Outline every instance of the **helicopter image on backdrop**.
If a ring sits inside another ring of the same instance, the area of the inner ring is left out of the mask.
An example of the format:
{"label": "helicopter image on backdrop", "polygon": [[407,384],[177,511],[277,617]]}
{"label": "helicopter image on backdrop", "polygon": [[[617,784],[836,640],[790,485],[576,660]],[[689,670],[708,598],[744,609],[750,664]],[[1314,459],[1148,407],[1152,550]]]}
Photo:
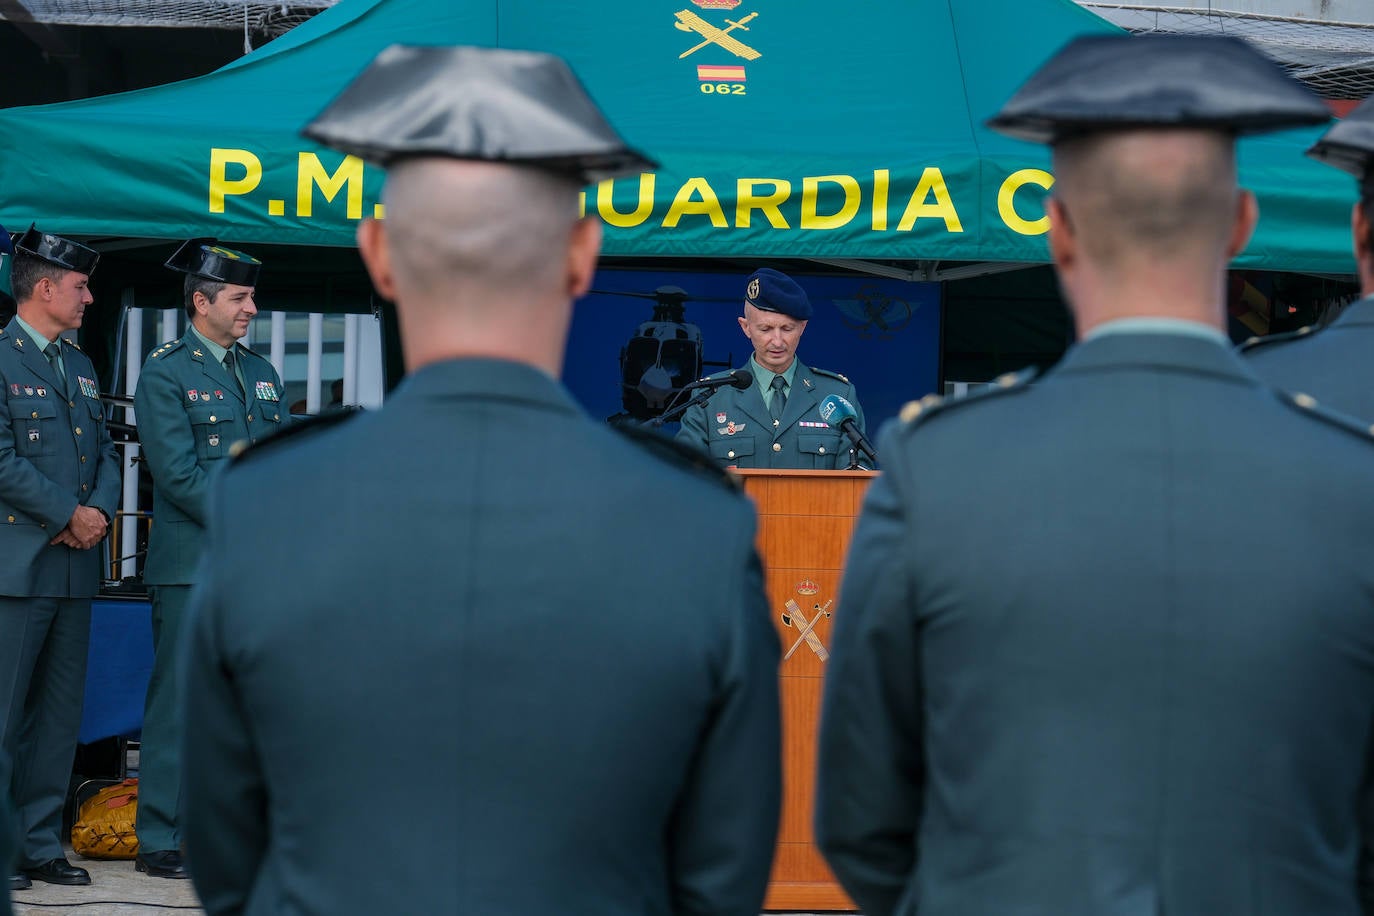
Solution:
{"label": "helicopter image on backdrop", "polygon": [[703,334],[698,325],[686,321],[686,302],[738,302],[733,298],[711,298],[693,297],[679,286],[660,286],[651,293],[597,290],[591,293],[649,299],[654,302],[652,316],[638,325],[634,333],[621,348],[619,357],[621,393],[623,413],[611,418],[611,422],[643,422],[661,415],[687,384],[701,378],[708,366],[728,367],[734,363],[732,353],[724,361],[703,359]]}

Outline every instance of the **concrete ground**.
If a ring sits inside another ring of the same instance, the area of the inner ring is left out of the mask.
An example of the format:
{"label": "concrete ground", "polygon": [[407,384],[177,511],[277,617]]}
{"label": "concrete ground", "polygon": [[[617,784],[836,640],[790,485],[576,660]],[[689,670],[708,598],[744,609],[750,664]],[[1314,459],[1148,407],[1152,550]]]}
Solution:
{"label": "concrete ground", "polygon": [[203,914],[190,880],[150,878],[136,871],[132,861],[93,860],[80,857],[68,850],[67,857],[72,864],[86,869],[91,873],[92,885],[82,887],[66,887],[34,881],[32,889],[12,893],[12,903],[16,916],[51,916],[56,913],[78,916],[145,916],[149,914],[172,911],[190,914]]}
{"label": "concrete ground", "polygon": [[12,897],[15,916],[51,916],[56,913],[74,916],[143,916],[174,911],[189,914],[203,914],[190,881],[151,878],[135,871],[133,861],[108,861],[83,859],[68,850],[68,860],[92,873],[92,885],[84,887],[67,887],[34,882],[32,889],[14,893]]}

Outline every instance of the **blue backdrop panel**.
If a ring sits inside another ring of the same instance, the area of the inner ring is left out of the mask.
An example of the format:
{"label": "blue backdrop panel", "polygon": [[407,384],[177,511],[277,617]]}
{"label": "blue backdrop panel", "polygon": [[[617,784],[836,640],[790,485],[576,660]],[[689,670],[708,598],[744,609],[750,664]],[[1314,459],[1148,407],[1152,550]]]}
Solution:
{"label": "blue backdrop panel", "polygon": [[95,599],[92,606],[91,635],[83,712],[79,741],[87,743],[114,736],[136,737],[141,730],[147,686],[151,675],[153,656],[150,603],[145,600],[115,600]]}
{"label": "blue backdrop panel", "polygon": [[[806,291],[815,309],[797,353],[804,364],[845,374],[856,386],[871,433],[900,410],[908,400],[938,391],[941,309],[939,284],[861,277],[792,275]],[[655,301],[617,293],[651,295],[658,286],[677,286],[687,292],[683,320],[701,330],[705,374],[744,364],[753,350],[738,325],[747,273],[668,272],[608,269],[597,272],[592,292],[576,303],[564,371],[564,382],[593,416],[606,419],[622,412],[620,354],[639,326],[653,316]]]}

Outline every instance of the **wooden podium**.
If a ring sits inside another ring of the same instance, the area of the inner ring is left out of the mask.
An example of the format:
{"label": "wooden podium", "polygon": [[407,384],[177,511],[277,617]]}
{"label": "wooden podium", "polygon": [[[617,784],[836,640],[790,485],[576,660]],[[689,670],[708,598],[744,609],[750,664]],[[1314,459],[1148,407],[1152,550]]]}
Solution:
{"label": "wooden podium", "polygon": [[766,568],[765,587],[785,657],[780,667],[783,733],[783,803],[779,837],[765,909],[787,911],[853,911],[857,909],[837,883],[815,846],[812,829],[816,752],[823,679],[834,615],[842,612],[836,600],[845,555],[864,493],[876,471],[735,470],[760,517],[757,544]]}

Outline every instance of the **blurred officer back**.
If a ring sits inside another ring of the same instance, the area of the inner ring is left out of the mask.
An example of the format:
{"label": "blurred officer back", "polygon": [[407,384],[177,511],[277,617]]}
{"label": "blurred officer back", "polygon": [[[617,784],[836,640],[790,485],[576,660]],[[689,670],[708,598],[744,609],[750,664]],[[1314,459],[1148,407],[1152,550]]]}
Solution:
{"label": "blurred officer back", "polygon": [[[721,467],[822,469],[850,467],[850,441],[820,415],[822,403],[829,394],[844,398],[855,408],[857,430],[863,432],[863,413],[852,384],[841,374],[805,366],[795,355],[813,308],[805,291],[792,278],[776,270],[763,267],[750,276],[745,285],[744,314],[737,320],[755,350],[743,369],[753,375],[755,383],[742,390],[727,384],[716,388],[704,404],[691,407],[684,413],[677,441],[707,452]],[[709,378],[724,378],[728,371]]]}
{"label": "blurred officer back", "polygon": [[[1368,888],[1369,783],[1374,693],[1374,444],[1362,428],[1295,403],[1260,383],[1223,337],[1225,265],[1247,242],[1257,207],[1236,185],[1234,134],[1322,121],[1325,106],[1258,53],[1233,38],[1115,37],[1075,40],[1032,77],[991,123],[1006,132],[1054,145],[1050,249],[1083,341],[1035,385],[1010,377],[993,394],[931,407],[912,404],[879,442],[885,470],[869,491],[852,543],[824,701],[817,808],[817,837],[828,862],[866,914],[1093,916],[1357,916]],[[1285,564],[1284,543],[1315,548]]]}
{"label": "blurred officer back", "polygon": [[1368,99],[1335,125],[1308,151],[1310,155],[1353,174],[1359,180],[1360,198],[1351,211],[1353,245],[1362,298],[1344,309],[1330,325],[1318,331],[1308,326],[1293,333],[1253,339],[1242,348],[1256,373],[1278,387],[1312,396],[1324,406],[1346,413],[1367,423],[1374,423],[1374,99]]}
{"label": "blurred officer back", "polygon": [[70,332],[82,325],[86,307],[94,301],[87,286],[100,256],[86,246],[32,228],[15,239],[11,280],[18,312],[0,334],[0,553],[0,728],[3,744],[0,790],[9,791],[17,813],[20,874],[10,876],[11,887],[27,887],[33,879],[60,884],[90,884],[89,874],[65,860],[60,830],[81,718],[89,640],[91,601],[101,581],[104,552],[100,547],[120,497],[119,457],[107,431],[93,365]]}
{"label": "blurred officer back", "polygon": [[185,878],[178,811],[181,789],[178,730],[177,653],[185,610],[201,553],[206,521],[206,495],[210,478],[228,457],[235,442],[255,442],[280,429],[290,417],[282,402],[282,381],[269,361],[241,343],[257,310],[255,295],[261,264],[256,258],[218,245],[214,238],[194,238],[181,244],[164,266],[183,275],[184,306],[191,325],[180,338],[162,344],[149,354],[140,373],[135,402],[142,452],[154,484],[153,515],[143,580],[151,587],[154,665],[147,692],[141,742],[137,869],[154,877]]}
{"label": "blurred officer back", "polygon": [[251,543],[256,592],[242,589],[239,569],[207,562],[194,605],[185,683],[188,864],[208,912],[276,913],[673,914],[758,914],[769,870],[779,807],[778,647],[762,594],[751,506],[716,470],[656,455],[587,417],[558,382],[573,299],[589,287],[600,245],[600,224],[576,217],[581,185],[650,164],[620,141],[561,60],[512,50],[391,47],[306,129],[310,138],[388,166],[385,221],[361,224],[358,243],[379,293],[396,302],[409,374],[380,411],[304,425],[233,462],[213,491],[208,557]]}

